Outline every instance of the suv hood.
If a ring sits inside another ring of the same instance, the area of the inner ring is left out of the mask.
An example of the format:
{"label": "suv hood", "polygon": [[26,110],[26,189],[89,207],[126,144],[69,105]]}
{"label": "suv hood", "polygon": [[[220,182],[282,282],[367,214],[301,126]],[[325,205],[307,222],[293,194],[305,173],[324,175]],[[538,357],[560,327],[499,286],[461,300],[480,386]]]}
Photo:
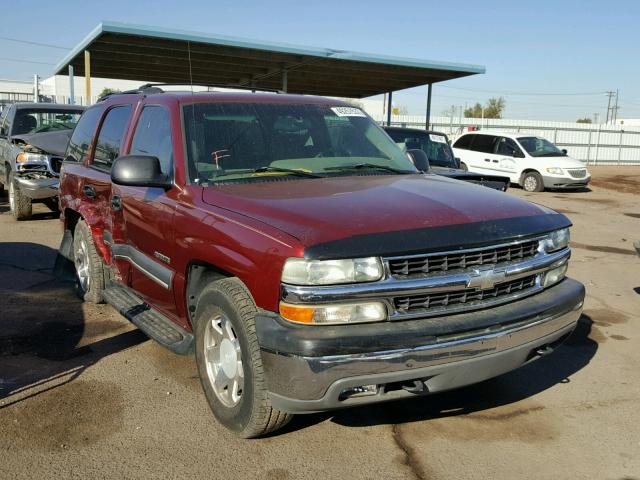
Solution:
{"label": "suv hood", "polygon": [[[239,213],[275,227],[297,238],[306,246],[366,235],[400,231],[408,239],[411,231],[454,225],[465,227],[470,223],[498,221],[515,217],[527,217],[521,223],[530,230],[523,234],[536,234],[535,223],[527,221],[528,217],[553,216],[560,217],[567,223],[566,218],[546,208],[488,188],[433,175],[381,175],[337,177],[310,179],[273,178],[264,182],[220,185],[203,188],[203,202]],[[473,243],[474,230],[470,228],[457,243]],[[501,228],[492,234],[507,236]],[[489,224],[485,223],[482,228],[486,230]]]}

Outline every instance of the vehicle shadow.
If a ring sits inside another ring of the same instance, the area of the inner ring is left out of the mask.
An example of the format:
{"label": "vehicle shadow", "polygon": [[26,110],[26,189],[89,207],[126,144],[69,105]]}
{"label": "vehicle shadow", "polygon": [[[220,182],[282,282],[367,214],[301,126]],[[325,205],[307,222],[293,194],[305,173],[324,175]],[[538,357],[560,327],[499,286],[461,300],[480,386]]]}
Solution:
{"label": "vehicle shadow", "polygon": [[548,357],[544,357],[510,373],[470,386],[450,391],[398,401],[317,414],[296,416],[283,431],[292,431],[303,429],[328,419],[337,424],[350,427],[363,427],[377,425],[390,425],[433,420],[444,417],[457,416],[508,405],[531,397],[558,384],[569,383],[571,376],[588,365],[598,349],[598,343],[589,337],[593,323],[589,316],[583,313],[574,332],[561,347]]}
{"label": "vehicle shadow", "polygon": [[63,279],[54,277],[53,270],[58,251],[42,245],[23,242],[0,242],[0,296],[2,303],[0,310],[0,409],[73,381],[88,368],[107,356],[137,345],[149,339],[143,333],[124,322],[116,322],[102,315],[90,320],[86,318],[82,302],[75,293],[72,274]]}

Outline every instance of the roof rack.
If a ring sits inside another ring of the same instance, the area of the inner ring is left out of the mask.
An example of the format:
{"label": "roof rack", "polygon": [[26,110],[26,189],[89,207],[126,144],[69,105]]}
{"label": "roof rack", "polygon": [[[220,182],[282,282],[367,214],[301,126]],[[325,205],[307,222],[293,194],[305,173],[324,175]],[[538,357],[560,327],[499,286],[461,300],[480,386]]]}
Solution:
{"label": "roof rack", "polygon": [[[160,86],[185,86],[192,87],[193,85],[188,83],[148,83],[134,89],[123,91],[118,91],[110,92],[98,98],[98,103],[113,95],[134,94],[149,94],[166,93]],[[194,85],[204,87],[213,88],[222,88],[246,90],[267,92],[271,92],[280,94],[287,93],[282,90],[278,89],[232,84],[225,84],[211,83],[207,84],[199,83]]]}

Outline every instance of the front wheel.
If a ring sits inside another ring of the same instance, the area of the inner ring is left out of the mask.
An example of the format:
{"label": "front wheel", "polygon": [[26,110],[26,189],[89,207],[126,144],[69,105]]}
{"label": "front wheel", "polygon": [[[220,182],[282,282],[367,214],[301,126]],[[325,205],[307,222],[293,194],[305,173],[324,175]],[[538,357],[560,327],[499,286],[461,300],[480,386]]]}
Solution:
{"label": "front wheel", "polygon": [[527,172],[523,177],[522,182],[522,186],[525,191],[530,192],[542,192],[544,189],[544,185],[543,180],[541,176],[538,172]]}
{"label": "front wheel", "polygon": [[27,220],[31,218],[32,214],[32,203],[31,199],[22,193],[14,177],[13,173],[10,172],[8,182],[8,192],[10,208],[11,213],[15,220]]}
{"label": "front wheel", "polygon": [[198,298],[194,326],[196,342],[195,355],[200,379],[206,398],[215,417],[221,424],[241,437],[250,438],[261,436],[284,426],[293,416],[273,409],[268,395],[254,320],[257,310],[249,292],[239,279],[229,278],[214,282],[205,287]]}
{"label": "front wheel", "polygon": [[85,301],[93,303],[102,303],[102,293],[105,286],[105,270],[103,262],[97,252],[90,229],[83,220],[79,220],[75,226],[73,242],[73,256],[76,273],[78,295]]}

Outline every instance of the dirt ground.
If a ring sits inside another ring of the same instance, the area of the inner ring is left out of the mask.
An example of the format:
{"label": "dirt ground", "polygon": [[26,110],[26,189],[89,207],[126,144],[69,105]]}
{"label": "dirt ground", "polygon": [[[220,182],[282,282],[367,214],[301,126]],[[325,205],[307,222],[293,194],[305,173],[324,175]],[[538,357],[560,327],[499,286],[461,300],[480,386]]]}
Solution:
{"label": "dirt ground", "polygon": [[52,271],[61,235],[59,221],[41,205],[34,221],[15,223],[9,215],[6,196],[0,196],[0,479],[83,478],[202,478],[317,479],[321,478],[386,479],[525,479],[640,479],[640,260],[633,252],[633,241],[640,238],[640,168],[592,168],[594,179],[591,191],[529,194],[514,188],[510,193],[564,212],[575,224],[572,234],[574,251],[569,274],[586,284],[588,295],[578,329],[562,348],[550,356],[504,376],[463,389],[429,397],[332,413],[296,417],[286,430],[263,440],[239,440],[216,424],[202,395],[192,358],[173,355],[145,337],[108,306],[83,305],[74,295],[70,284],[58,281]]}

